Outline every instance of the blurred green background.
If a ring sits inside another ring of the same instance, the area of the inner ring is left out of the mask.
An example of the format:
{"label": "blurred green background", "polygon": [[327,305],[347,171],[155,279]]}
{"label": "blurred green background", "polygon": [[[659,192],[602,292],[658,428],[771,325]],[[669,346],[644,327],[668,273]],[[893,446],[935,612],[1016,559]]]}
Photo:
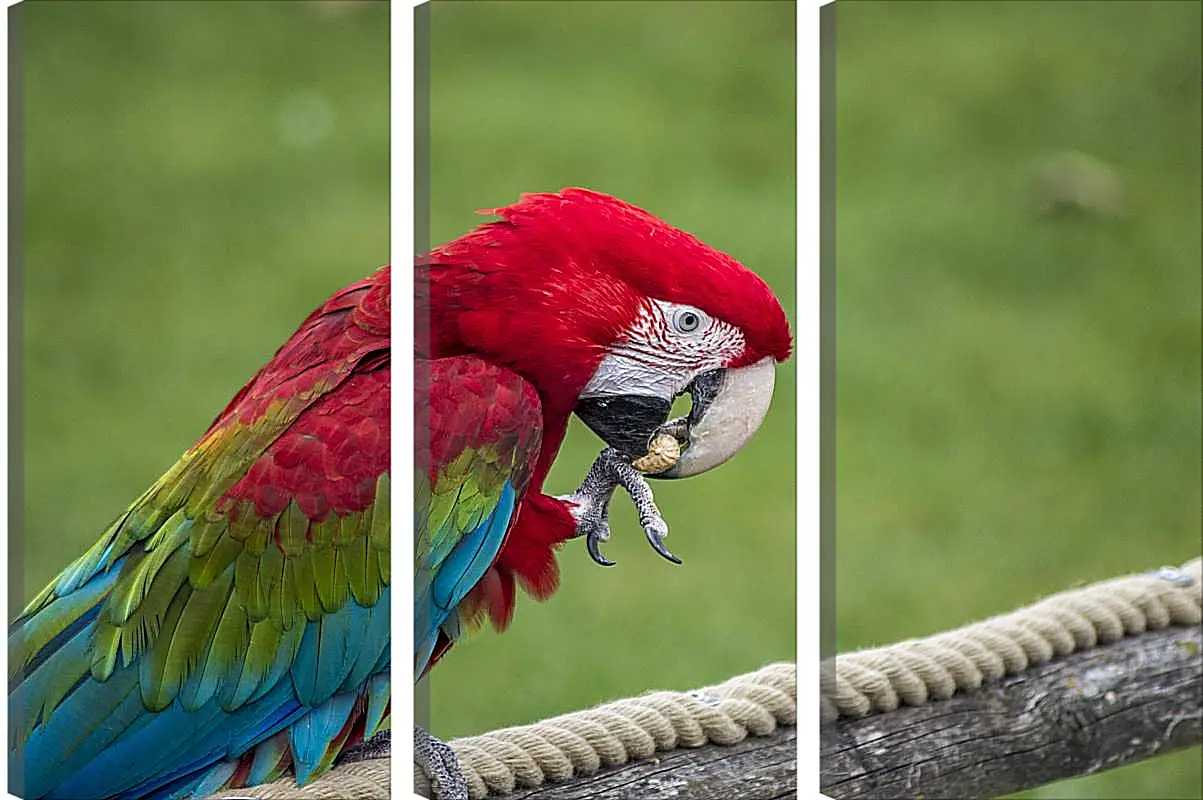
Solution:
{"label": "blurred green background", "polygon": [[336,289],[373,271],[389,259],[389,16],[383,2],[342,9],[327,3],[213,2],[38,2],[23,4],[24,198],[23,379],[19,384],[24,404],[24,587],[13,581],[12,611],[103,532],[106,526],[194,441],[237,390],[321,301]]}
{"label": "blurred green background", "polygon": [[[757,270],[778,293],[792,321],[795,302],[794,5],[782,2],[710,3],[629,2],[435,2],[431,14],[431,241],[444,242],[485,220],[472,211],[515,202],[521,193],[580,185],[617,195],[702,238]],[[775,402],[762,429],[738,458],[712,473],[686,481],[654,483],[657,500],[672,530],[668,545],[685,563],[678,568],[655,555],[644,540],[629,499],[617,496],[612,511],[615,538],[603,549],[618,565],[606,570],[592,563],[581,544],[569,544],[560,553],[561,587],[547,603],[520,596],[513,624],[502,636],[488,630],[459,643],[431,674],[432,731],[441,737],[477,733],[659,688],[695,688],[795,656],[795,372],[792,360],[779,370]],[[602,444],[575,419],[546,487],[553,494],[574,490]]]}
{"label": "blurred green background", "polygon": [[[841,651],[939,631],[1017,607],[1059,589],[1194,558],[1200,553],[1201,401],[1200,3],[845,2],[836,10],[837,258],[837,639]],[[1200,798],[1199,748],[1176,755],[1029,793],[1030,798]]]}
{"label": "blurred green background", "polygon": [[[1197,556],[1200,498],[1200,18],[1198,3],[840,3],[837,38],[837,631],[840,650],[887,643],[1001,612],[1070,586]],[[388,260],[388,15],[382,4],[47,2],[28,4],[25,13],[25,597],[68,561],[195,439],[223,404],[324,296]],[[794,6],[788,3],[437,3],[432,13],[432,241],[446,241],[480,221],[471,210],[512,202],[520,192],[584,185],[627,198],[745,261],[774,285],[794,320]],[[571,546],[561,554],[562,588],[547,604],[523,598],[507,634],[480,633],[455,648],[433,674],[433,732],[444,737],[478,732],[660,687],[691,688],[794,656],[794,363],[782,368],[773,413],[742,455],[715,473],[655,488],[684,567],[665,564],[643,542],[628,502],[616,502],[610,571]],[[1199,749],[1028,793],[1033,797],[1200,797]],[[570,491],[598,449],[598,441],[575,423],[547,489]]]}

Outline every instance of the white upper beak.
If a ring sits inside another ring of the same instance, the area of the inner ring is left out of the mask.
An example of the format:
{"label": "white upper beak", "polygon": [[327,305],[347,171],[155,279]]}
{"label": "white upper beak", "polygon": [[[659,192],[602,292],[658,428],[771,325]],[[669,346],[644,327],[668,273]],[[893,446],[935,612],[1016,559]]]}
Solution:
{"label": "white upper beak", "polygon": [[703,473],[720,465],[736,454],[760,427],[771,403],[775,379],[775,366],[772,357],[766,357],[754,364],[740,368],[726,370],[721,387],[713,399],[702,411],[699,419],[690,414],[689,445],[682,454],[679,461],[669,470],[654,476],[658,478],[683,478]]}

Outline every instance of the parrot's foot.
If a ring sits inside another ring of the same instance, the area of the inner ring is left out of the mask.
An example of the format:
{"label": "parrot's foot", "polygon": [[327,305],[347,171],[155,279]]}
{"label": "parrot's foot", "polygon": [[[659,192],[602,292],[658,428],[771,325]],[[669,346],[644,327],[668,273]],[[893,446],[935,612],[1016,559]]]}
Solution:
{"label": "parrot's foot", "polygon": [[572,513],[577,523],[576,536],[585,536],[587,551],[595,562],[603,566],[613,566],[614,562],[602,556],[599,547],[600,542],[609,540],[611,535],[608,519],[609,504],[618,483],[604,459],[611,450],[607,450],[595,460],[577,491],[561,498],[573,504]]}
{"label": "parrot's foot", "polygon": [[603,566],[611,566],[615,563],[600,553],[599,544],[610,539],[608,516],[609,503],[616,488],[620,486],[626,490],[634,503],[647,539],[654,550],[665,559],[677,564],[682,561],[665,548],[663,539],[668,533],[668,527],[655,504],[651,489],[641,473],[611,447],[599,453],[577,491],[563,498],[575,505],[573,513],[577,521],[577,535],[585,535],[587,550],[594,561]]}
{"label": "parrot's foot", "polygon": [[460,767],[458,760],[450,746],[415,725],[414,730],[414,759],[424,770],[431,780],[436,800],[469,800],[467,782]]}

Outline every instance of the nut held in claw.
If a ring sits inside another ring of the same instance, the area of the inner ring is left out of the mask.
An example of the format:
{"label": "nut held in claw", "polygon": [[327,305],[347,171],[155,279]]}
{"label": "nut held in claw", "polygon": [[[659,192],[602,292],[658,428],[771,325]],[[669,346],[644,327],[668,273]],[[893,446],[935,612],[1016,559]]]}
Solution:
{"label": "nut held in claw", "polygon": [[643,474],[657,474],[665,471],[675,466],[680,459],[681,453],[680,445],[676,438],[665,433],[661,433],[654,438],[648,449],[648,453],[642,457],[633,461],[632,466]]}

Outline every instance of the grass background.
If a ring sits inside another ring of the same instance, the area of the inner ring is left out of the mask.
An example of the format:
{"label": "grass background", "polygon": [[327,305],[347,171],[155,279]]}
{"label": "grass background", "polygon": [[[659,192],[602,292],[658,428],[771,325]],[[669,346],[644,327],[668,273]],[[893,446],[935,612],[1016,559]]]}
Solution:
{"label": "grass background", "polygon": [[21,5],[23,25],[24,186],[22,319],[23,347],[20,381],[11,385],[23,401],[25,582],[18,605],[101,534],[109,521],[171,465],[310,311],[334,290],[369,273],[389,259],[389,39],[387,6],[367,3],[346,14],[324,3],[49,1]]}
{"label": "grass background", "polygon": [[[924,635],[1020,606],[1052,591],[1199,556],[1201,499],[1200,6],[1194,3],[840,2],[836,7],[837,263],[837,453],[836,632],[840,650]],[[1201,797],[1199,748],[1185,753],[1031,792],[1030,797],[1134,798]],[[1041,214],[1040,178],[1050,170],[1082,191],[1086,208]],[[1122,187],[1122,201],[1109,199],[1108,178]],[[1082,177],[1072,163],[1093,159]]]}
{"label": "grass background", "polygon": [[[892,642],[1007,610],[1060,588],[1196,556],[1200,532],[1200,8],[1195,3],[843,3],[837,11],[837,632],[840,649]],[[50,3],[26,7],[24,372],[26,597],[98,535],[106,523],[167,467],[320,298],[387,260],[387,12],[382,6],[266,3]],[[794,311],[793,5],[782,3],[472,3],[436,4],[432,32],[432,240],[445,241],[478,222],[470,210],[513,201],[520,192],[580,184],[611,192],[660,214],[758,269]],[[661,562],[641,539],[628,504],[615,505],[614,569],[596,568],[579,547],[562,553],[563,588],[546,604],[523,599],[507,634],[482,633],[457,646],[433,675],[433,732],[448,737],[517,723],[656,687],[691,688],[794,655],[794,367],[783,367],[773,413],[742,456],[713,474],[656,488],[683,568]],[[1029,793],[1039,797],[1200,797],[1197,750]],[[1089,156],[1123,187],[1122,209],[1045,216],[1033,196],[1034,175],[1072,150]],[[570,490],[599,445],[575,425],[548,490]]]}

